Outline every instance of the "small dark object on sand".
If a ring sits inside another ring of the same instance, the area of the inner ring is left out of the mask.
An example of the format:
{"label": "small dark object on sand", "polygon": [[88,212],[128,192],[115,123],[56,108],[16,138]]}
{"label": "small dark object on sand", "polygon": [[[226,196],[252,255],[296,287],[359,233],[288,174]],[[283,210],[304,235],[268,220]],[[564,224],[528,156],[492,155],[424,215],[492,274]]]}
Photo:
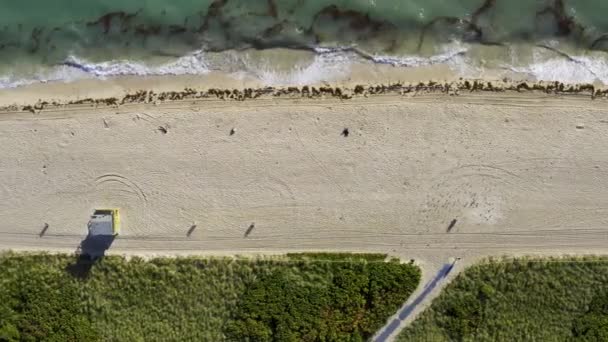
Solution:
{"label": "small dark object on sand", "polygon": [[49,226],[49,224],[47,223],[45,223],[43,228],[39,234],[39,237],[43,237],[47,230],[48,230]]}
{"label": "small dark object on sand", "polygon": [[252,231],[255,227],[255,223],[251,223],[251,224],[246,231],[244,235],[244,237],[248,237]]}
{"label": "small dark object on sand", "polygon": [[233,128],[231,129],[229,135],[230,133],[230,136],[234,135],[236,132],[235,128]]}
{"label": "small dark object on sand", "polygon": [[196,223],[195,225],[194,223],[189,229],[187,233],[187,237],[190,237],[193,232],[197,227]]}
{"label": "small dark object on sand", "polygon": [[160,126],[158,127],[158,131],[159,131],[164,134],[167,134],[168,132],[168,128],[164,126]]}
{"label": "small dark object on sand", "polygon": [[344,129],[341,134],[342,136],[347,137],[349,136],[349,132],[348,128],[344,128]]}
{"label": "small dark object on sand", "polygon": [[447,229],[448,234],[450,231],[451,233],[451,231],[454,227],[457,222],[457,219],[453,219],[450,223]]}

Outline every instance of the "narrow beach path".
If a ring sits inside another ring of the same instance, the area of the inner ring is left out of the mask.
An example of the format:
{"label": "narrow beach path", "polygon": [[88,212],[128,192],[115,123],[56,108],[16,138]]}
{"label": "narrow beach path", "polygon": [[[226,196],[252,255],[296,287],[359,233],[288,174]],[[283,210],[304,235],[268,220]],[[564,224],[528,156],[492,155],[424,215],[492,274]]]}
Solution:
{"label": "narrow beach path", "polygon": [[424,287],[416,291],[404,304],[394,316],[390,318],[385,326],[381,328],[373,339],[374,341],[379,342],[390,341],[394,339],[399,331],[404,328],[405,324],[412,321],[417,314],[423,310],[416,310],[420,305],[432,300],[434,296],[428,297],[433,292],[438,293],[444,286],[439,286],[453,270],[456,264],[456,260],[452,262],[443,264],[432,279],[425,284]]}

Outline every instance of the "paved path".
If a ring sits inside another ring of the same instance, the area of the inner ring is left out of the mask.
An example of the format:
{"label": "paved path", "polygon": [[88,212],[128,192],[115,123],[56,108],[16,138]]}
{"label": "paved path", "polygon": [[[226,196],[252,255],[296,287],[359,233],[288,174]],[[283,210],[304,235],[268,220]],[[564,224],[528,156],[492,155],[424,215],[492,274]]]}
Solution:
{"label": "paved path", "polygon": [[397,316],[380,329],[378,334],[375,336],[374,341],[379,342],[387,342],[390,337],[394,337],[393,335],[396,331],[412,313],[413,313],[417,306],[424,302],[428,295],[434,290],[441,280],[448,276],[456,263],[449,263],[443,265],[439,270],[431,281],[426,284],[423,290],[413,301],[409,300],[406,303],[398,312]]}

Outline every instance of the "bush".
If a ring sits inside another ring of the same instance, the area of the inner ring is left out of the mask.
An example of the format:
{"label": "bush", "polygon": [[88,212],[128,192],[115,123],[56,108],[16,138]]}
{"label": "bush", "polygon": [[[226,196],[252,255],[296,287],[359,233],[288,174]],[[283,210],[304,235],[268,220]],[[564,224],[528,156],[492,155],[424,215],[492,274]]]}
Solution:
{"label": "bush", "polygon": [[575,321],[573,328],[573,336],[575,341],[608,341],[608,293],[601,293],[594,298],[590,304],[588,311],[581,317]]}
{"label": "bush", "polygon": [[89,319],[83,312],[76,282],[61,274],[57,274],[56,270],[40,268],[28,273],[20,272],[12,281],[3,284],[2,299],[0,306],[0,340],[12,340],[35,341],[43,340],[52,341],[91,341],[98,340],[99,336],[93,328]]}
{"label": "bush", "polygon": [[85,278],[73,277],[70,272],[76,259],[71,255],[41,255],[9,254],[0,255],[0,341],[21,341],[168,340],[305,341],[330,340],[360,340],[372,335],[416,288],[420,277],[420,270],[412,265],[348,257],[340,258],[325,253],[324,258],[254,260],[222,258],[162,258],[146,261],[140,258],[105,257],[90,267]]}
{"label": "bush", "polygon": [[492,261],[471,267],[457,277],[430,306],[398,337],[398,341],[505,341],[527,340],[548,341],[580,340],[585,341],[608,341],[608,296],[605,290],[608,279],[608,259],[596,258],[577,259],[519,259],[504,261]]}
{"label": "bush", "polygon": [[419,270],[413,266],[381,262],[359,263],[347,261],[343,262],[324,262],[324,271],[316,274],[321,277],[311,281],[300,269],[292,270],[280,269],[266,276],[246,290],[234,320],[229,325],[229,337],[234,340],[244,339],[254,341],[320,341],[365,340],[371,337],[403,303],[415,289],[420,277]]}

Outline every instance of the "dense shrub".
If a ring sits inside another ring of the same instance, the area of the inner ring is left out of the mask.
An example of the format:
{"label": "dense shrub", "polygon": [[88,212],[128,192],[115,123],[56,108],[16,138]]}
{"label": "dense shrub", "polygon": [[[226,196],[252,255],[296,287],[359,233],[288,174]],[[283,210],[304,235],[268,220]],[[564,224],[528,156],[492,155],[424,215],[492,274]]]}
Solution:
{"label": "dense shrub", "polygon": [[[88,317],[83,313],[82,299],[79,295],[77,282],[64,275],[61,269],[40,267],[23,271],[18,270],[19,264],[33,262],[24,257],[18,257],[10,263],[2,262],[0,269],[3,279],[0,288],[0,341],[7,340],[37,341],[41,340],[54,341],[93,341],[99,339]],[[12,269],[12,274],[5,273]]]}
{"label": "dense shrub", "polygon": [[298,268],[294,270],[280,269],[264,277],[247,289],[243,297],[235,320],[229,324],[229,336],[235,340],[244,337],[253,341],[321,341],[366,340],[374,334],[407,298],[416,287],[419,280],[419,270],[393,262],[358,262],[325,262],[325,272],[317,272],[316,278],[310,278]]}
{"label": "dense shrub", "polygon": [[608,259],[596,258],[578,259],[522,259],[488,262],[471,267],[457,277],[443,292],[399,337],[399,341],[562,341],[570,340],[593,341],[608,341],[608,266]]}
{"label": "dense shrub", "polygon": [[276,258],[266,259],[160,258],[147,261],[137,258],[106,257],[87,267],[86,277],[73,275],[75,257],[66,255],[48,255],[0,254],[0,341],[27,341],[48,340],[52,341],[137,340],[253,340],[257,341],[320,340],[357,340],[371,335],[394,312],[416,287],[420,276],[418,268],[412,265],[347,257],[337,258],[328,253],[325,258]]}
{"label": "dense shrub", "polygon": [[600,293],[592,300],[586,313],[581,317],[575,321],[573,329],[573,336],[575,341],[608,341],[608,292]]}

